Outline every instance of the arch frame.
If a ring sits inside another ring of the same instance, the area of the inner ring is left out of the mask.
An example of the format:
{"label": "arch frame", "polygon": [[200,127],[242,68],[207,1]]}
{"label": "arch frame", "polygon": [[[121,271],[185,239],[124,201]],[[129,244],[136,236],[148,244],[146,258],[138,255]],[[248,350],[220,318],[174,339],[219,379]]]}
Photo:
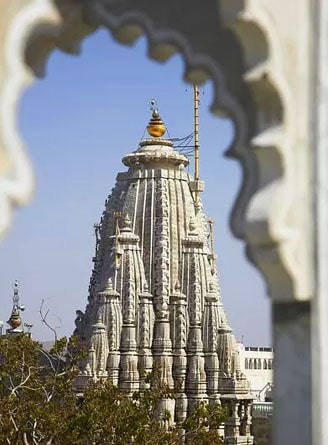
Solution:
{"label": "arch frame", "polygon": [[[32,83],[35,76],[44,76],[47,56],[56,48],[72,54],[78,54],[81,40],[100,27],[106,27],[121,44],[132,45],[140,35],[145,34],[149,45],[149,57],[162,63],[177,52],[181,53],[185,66],[185,81],[198,83],[211,79],[215,88],[211,110],[214,114],[230,116],[235,124],[235,137],[226,155],[238,160],[242,170],[242,183],[231,214],[231,226],[234,234],[244,241],[247,256],[264,275],[269,293],[274,303],[274,330],[277,373],[275,387],[279,389],[275,404],[291,412],[290,406],[284,397],[285,390],[293,386],[296,392],[291,404],[299,408],[296,394],[308,379],[311,368],[309,349],[311,301],[316,290],[315,235],[315,190],[318,185],[313,182],[313,134],[311,110],[313,94],[312,50],[314,29],[317,22],[313,18],[323,1],[299,0],[296,10],[294,2],[257,0],[208,0],[201,4],[196,0],[168,1],[162,4],[142,0],[15,0],[0,6],[0,21],[3,37],[0,48],[0,235],[10,227],[14,207],[27,204],[32,200],[34,185],[33,170],[28,152],[17,130],[17,107],[24,89]],[[300,424],[296,415],[286,423],[283,410],[276,415],[274,443],[309,444],[311,394],[302,399],[306,407],[297,411],[302,420]],[[305,367],[297,356],[303,343],[307,348]],[[289,370],[297,368],[303,368],[290,380]]]}
{"label": "arch frame", "polygon": [[[26,4],[10,20],[3,46],[5,75],[2,83],[0,101],[1,108],[0,123],[1,152],[9,167],[1,176],[0,202],[2,210],[0,227],[2,232],[9,226],[13,206],[25,204],[30,201],[33,191],[33,174],[28,155],[17,130],[17,104],[23,91],[33,81],[33,76],[44,76],[47,57],[56,47],[70,54],[78,54],[82,39],[100,27],[106,27],[118,42],[131,46],[142,33],[147,37],[149,48],[148,57],[163,63],[176,52],[181,53],[185,66],[184,80],[199,83],[211,78],[214,85],[214,95],[211,110],[214,114],[230,116],[235,124],[236,135],[226,155],[238,159],[243,172],[242,184],[232,211],[231,226],[234,234],[245,241],[247,256],[265,276],[269,294],[277,301],[309,300],[314,286],[310,274],[304,271],[314,269],[309,256],[310,212],[311,200],[300,206],[295,203],[302,197],[309,196],[305,181],[301,185],[294,169],[295,164],[308,161],[293,152],[298,126],[293,113],[293,92],[285,75],[283,43],[271,17],[273,11],[262,1],[210,0],[202,8],[201,21],[198,1],[181,0],[179,7],[171,0],[161,8],[142,0],[104,0],[88,1],[76,0],[56,1],[26,0]],[[176,20],[180,13],[184,21]],[[300,249],[300,239],[304,240]]]}

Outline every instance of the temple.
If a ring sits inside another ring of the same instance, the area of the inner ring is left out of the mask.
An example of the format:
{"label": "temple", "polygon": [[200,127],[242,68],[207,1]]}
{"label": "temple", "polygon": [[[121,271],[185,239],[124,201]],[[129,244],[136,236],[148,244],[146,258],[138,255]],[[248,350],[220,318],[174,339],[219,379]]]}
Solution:
{"label": "temple", "polygon": [[77,311],[76,333],[88,346],[88,356],[78,381],[81,389],[88,379],[110,378],[121,390],[130,395],[148,386],[145,376],[156,367],[160,373],[160,378],[171,387],[178,383],[180,392],[175,399],[163,400],[160,409],[170,411],[172,421],[182,422],[198,401],[218,402],[227,408],[228,416],[222,429],[226,444],[253,444],[253,439],[250,432],[252,399],[247,379],[240,369],[238,349],[222,303],[213,245],[212,222],[205,215],[199,193],[204,187],[198,176],[192,178],[185,169],[189,162],[188,158],[174,149],[172,141],[163,137],[167,130],[153,102],[151,118],[147,128],[149,138],[142,140],[137,150],[125,156],[122,161],[129,170],[118,174],[116,184],[105,203],[105,208],[99,224],[95,225],[96,249],[93,260],[94,264],[90,282],[88,302],[85,312]]}

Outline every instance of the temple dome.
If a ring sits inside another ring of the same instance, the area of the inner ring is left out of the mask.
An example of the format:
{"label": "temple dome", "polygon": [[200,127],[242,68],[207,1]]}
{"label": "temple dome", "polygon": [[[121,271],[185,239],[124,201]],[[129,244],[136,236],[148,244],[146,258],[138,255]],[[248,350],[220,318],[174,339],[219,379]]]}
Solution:
{"label": "temple dome", "polygon": [[125,156],[122,160],[123,164],[130,167],[135,166],[139,166],[142,164],[147,167],[168,168],[176,168],[181,166],[184,167],[189,164],[189,160],[183,155],[173,149],[173,145],[170,140],[157,138],[150,139],[146,139],[140,142],[139,148],[135,151]]}
{"label": "temple dome", "polygon": [[123,164],[130,167],[143,165],[147,168],[176,168],[183,167],[189,164],[189,160],[185,156],[174,150],[172,141],[168,139],[162,139],[162,137],[166,131],[166,127],[159,114],[158,110],[155,106],[156,101],[152,100],[151,103],[152,116],[147,127],[147,132],[152,137],[141,141],[137,150],[125,156],[122,160]]}

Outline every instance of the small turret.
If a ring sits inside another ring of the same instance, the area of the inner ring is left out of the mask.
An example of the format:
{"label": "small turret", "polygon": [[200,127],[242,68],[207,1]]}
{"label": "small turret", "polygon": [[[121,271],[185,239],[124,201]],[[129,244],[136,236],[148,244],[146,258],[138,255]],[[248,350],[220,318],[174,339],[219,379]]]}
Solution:
{"label": "small turret", "polygon": [[13,334],[22,333],[23,331],[23,324],[21,316],[21,311],[25,310],[24,306],[20,306],[19,303],[19,284],[17,280],[16,280],[14,284],[13,305],[10,317],[8,321],[7,322],[10,327],[7,330],[7,334]]}

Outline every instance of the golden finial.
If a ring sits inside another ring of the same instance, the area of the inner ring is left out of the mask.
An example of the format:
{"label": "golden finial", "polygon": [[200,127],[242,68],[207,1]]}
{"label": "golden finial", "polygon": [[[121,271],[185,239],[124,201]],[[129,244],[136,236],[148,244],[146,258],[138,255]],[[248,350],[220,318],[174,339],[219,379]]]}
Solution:
{"label": "golden finial", "polygon": [[151,106],[150,108],[152,112],[152,116],[147,127],[147,130],[150,136],[157,138],[163,136],[166,130],[166,128],[159,114],[158,108],[157,108],[155,99],[151,101]]}
{"label": "golden finial", "polygon": [[22,321],[20,316],[18,310],[13,309],[12,313],[11,314],[9,321],[8,319],[8,324],[10,325],[12,329],[15,329],[19,327],[22,323]]}

